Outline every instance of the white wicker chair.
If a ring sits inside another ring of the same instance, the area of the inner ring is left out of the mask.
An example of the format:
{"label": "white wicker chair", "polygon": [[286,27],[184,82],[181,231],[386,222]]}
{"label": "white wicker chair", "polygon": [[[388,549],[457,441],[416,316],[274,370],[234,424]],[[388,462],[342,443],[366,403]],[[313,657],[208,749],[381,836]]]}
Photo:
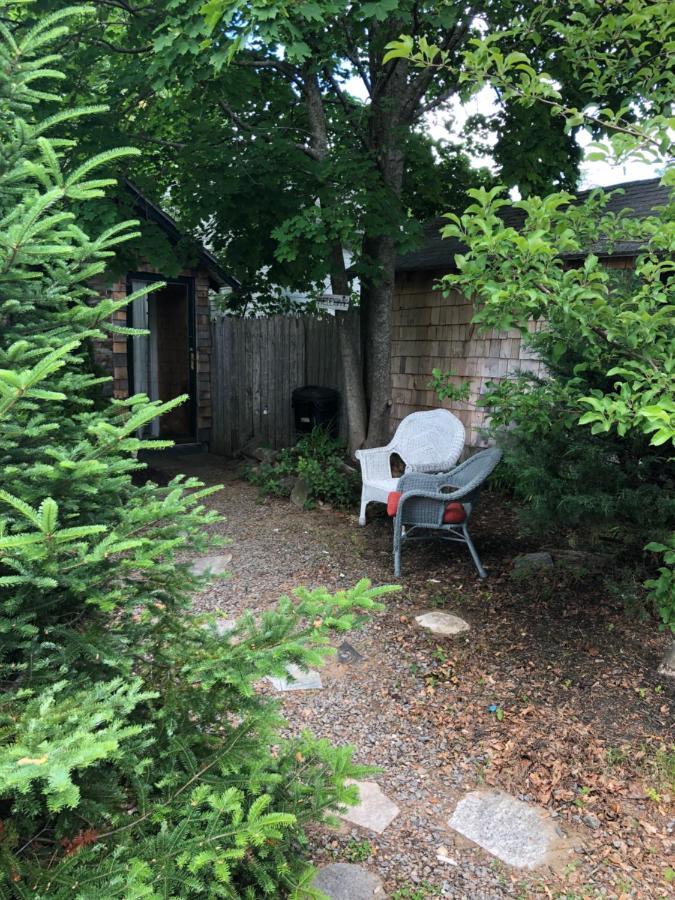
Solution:
{"label": "white wicker chair", "polygon": [[362,479],[362,490],[359,523],[363,527],[366,523],[366,507],[369,502],[387,503],[389,493],[396,490],[398,478],[391,475],[391,455],[398,454],[406,465],[406,472],[442,472],[454,467],[462,452],[465,438],[464,426],[458,418],[444,408],[429,411],[412,413],[401,421],[390,443],[383,447],[356,451],[356,457],[360,460]]}

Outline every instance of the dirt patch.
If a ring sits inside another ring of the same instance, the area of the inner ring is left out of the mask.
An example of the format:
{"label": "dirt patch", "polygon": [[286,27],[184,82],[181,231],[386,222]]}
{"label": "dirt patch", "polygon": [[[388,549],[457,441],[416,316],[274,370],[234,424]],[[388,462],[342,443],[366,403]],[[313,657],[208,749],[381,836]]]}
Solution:
{"label": "dirt patch", "polygon": [[[387,608],[346,638],[363,660],[342,663],[335,657],[322,671],[323,690],[281,695],[290,730],[306,727],[338,744],[354,744],[358,761],[382,767],[375,780],[402,811],[381,836],[352,827],[312,829],[311,837],[315,861],[359,861],[382,876],[389,894],[477,898],[550,896],[659,898],[669,895],[675,822],[673,808],[673,685],[657,675],[658,662],[669,640],[651,623],[632,621],[603,586],[601,574],[553,573],[520,582],[511,578],[511,562],[518,554],[540,550],[546,544],[519,536],[511,505],[486,493],[473,521],[472,533],[490,578],[481,583],[463,546],[424,542],[404,548],[402,592],[387,598]],[[254,487],[233,478],[233,469],[212,456],[162,462],[163,471],[185,471],[226,487],[208,501],[228,518],[221,531],[232,539],[232,577],[200,594],[195,604],[232,618],[247,609],[263,609],[297,585],[338,589],[366,576],[376,583],[393,582],[390,523],[378,516],[361,530],[355,514],[320,508],[305,512],[282,500],[260,502]],[[545,808],[566,832],[580,836],[573,861],[558,872],[550,867],[529,872],[510,868],[455,835],[446,823],[461,795],[478,788],[496,788]],[[420,610],[451,611],[471,623],[471,630],[448,639],[424,632],[413,621]]]}

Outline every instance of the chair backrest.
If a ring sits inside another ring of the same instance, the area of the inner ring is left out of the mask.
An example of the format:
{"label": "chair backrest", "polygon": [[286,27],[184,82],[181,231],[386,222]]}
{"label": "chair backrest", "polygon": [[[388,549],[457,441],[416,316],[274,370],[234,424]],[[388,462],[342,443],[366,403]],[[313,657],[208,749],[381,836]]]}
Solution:
{"label": "chair backrest", "polygon": [[[475,504],[487,479],[502,458],[502,451],[497,448],[489,448],[475,454],[459,466],[448,472],[435,474],[412,472],[405,473],[398,481],[397,490],[404,494],[410,492],[446,493],[450,496],[458,489],[467,491],[460,497],[463,504]],[[404,524],[424,524],[438,527],[442,525],[445,504],[433,499],[411,497],[406,501],[402,512]]]}
{"label": "chair backrest", "polygon": [[502,450],[493,447],[480,451],[469,458],[450,473],[448,477],[452,484],[459,488],[463,488],[473,484],[478,488],[490,475],[502,458]]}
{"label": "chair backrest", "polygon": [[409,465],[454,461],[459,458],[464,445],[465,435],[464,427],[461,421],[449,411],[444,409],[437,409],[429,411],[416,412],[409,415],[402,420],[397,429],[391,443],[392,449]]}

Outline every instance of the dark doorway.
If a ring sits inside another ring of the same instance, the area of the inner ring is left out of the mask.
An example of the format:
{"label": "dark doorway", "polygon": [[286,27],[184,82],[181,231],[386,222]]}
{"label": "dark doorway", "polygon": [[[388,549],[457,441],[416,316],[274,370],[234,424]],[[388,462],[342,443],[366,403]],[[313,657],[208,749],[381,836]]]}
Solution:
{"label": "dark doorway", "polygon": [[[133,393],[145,393],[153,400],[167,401],[186,393],[190,399],[151,423],[145,431],[151,435],[181,442],[189,442],[195,439],[196,414],[194,324],[194,295],[192,278],[170,280],[166,285],[132,302],[129,308],[129,316],[132,327],[148,329],[149,334],[130,338],[129,357]],[[128,288],[131,293],[152,282],[147,275],[130,278]]]}

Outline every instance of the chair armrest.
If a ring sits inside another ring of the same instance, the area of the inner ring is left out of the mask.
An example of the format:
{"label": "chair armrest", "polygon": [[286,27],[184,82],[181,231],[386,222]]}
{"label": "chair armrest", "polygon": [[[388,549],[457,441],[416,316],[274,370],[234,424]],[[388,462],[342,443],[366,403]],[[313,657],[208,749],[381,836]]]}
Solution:
{"label": "chair armrest", "polygon": [[389,445],[382,447],[358,450],[355,454],[361,465],[363,480],[374,479],[391,478],[391,471],[390,458],[392,451]]}
{"label": "chair armrest", "polygon": [[450,459],[444,461],[419,464],[412,464],[406,465],[405,472],[418,472],[432,474],[436,474],[445,473],[454,469],[455,467],[455,460]]}

